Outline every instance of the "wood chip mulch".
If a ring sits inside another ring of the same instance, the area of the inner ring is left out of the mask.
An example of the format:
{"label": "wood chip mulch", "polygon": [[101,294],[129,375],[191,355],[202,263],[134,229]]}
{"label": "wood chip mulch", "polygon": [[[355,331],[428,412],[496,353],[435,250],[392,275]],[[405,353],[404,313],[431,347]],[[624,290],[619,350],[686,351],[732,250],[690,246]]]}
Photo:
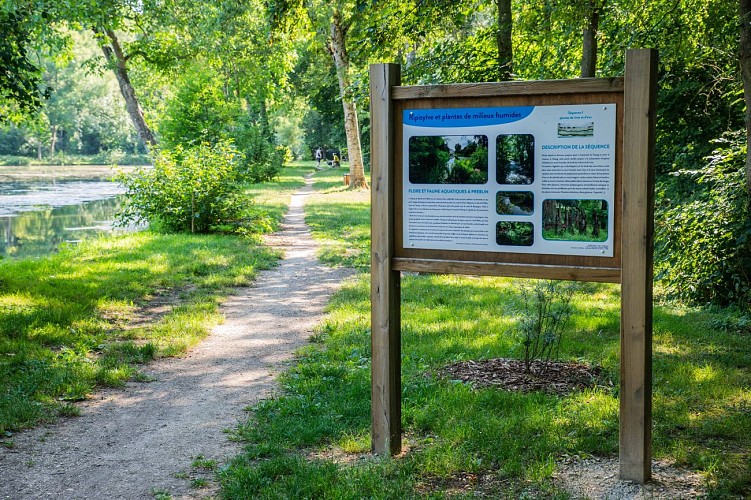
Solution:
{"label": "wood chip mulch", "polygon": [[447,366],[437,372],[439,376],[468,383],[477,388],[486,387],[497,387],[511,391],[529,392],[538,391],[552,394],[563,395],[590,387],[613,385],[603,378],[602,368],[575,363],[549,362],[534,362],[531,366],[530,373],[525,373],[525,365],[523,360],[499,358],[486,360],[458,362]]}

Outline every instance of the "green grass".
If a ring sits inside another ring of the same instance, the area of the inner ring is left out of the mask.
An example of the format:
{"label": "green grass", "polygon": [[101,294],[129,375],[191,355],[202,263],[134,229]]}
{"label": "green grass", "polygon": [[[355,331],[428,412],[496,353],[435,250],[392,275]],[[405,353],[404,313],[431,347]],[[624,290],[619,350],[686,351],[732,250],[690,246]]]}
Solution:
{"label": "green grass", "polygon": [[352,190],[343,184],[342,174],[347,168],[339,169],[327,169],[317,173],[315,179],[316,194],[310,196],[306,204],[306,222],[311,228],[314,237],[321,245],[318,256],[322,262],[335,266],[341,265],[367,271],[370,265],[370,204],[370,192],[366,190]]}
{"label": "green grass", "polygon": [[147,165],[152,163],[148,154],[136,154],[124,153],[120,151],[101,152],[96,155],[89,155],[58,153],[53,157],[44,157],[40,160],[35,156],[0,155],[0,166],[25,166],[40,165],[47,166],[70,165]]}
{"label": "green grass", "polygon": [[[257,271],[274,265],[278,256],[261,245],[256,237],[189,235],[171,235],[143,232],[123,236],[90,240],[48,258],[0,261],[0,434],[34,426],[62,415],[76,415],[79,409],[72,403],[86,398],[98,386],[120,386],[127,380],[146,380],[137,367],[155,357],[180,355],[207,335],[211,327],[222,320],[217,305],[234,287],[249,285]],[[302,173],[310,168],[283,168],[279,182],[248,188],[259,208],[268,212],[278,222],[291,192],[302,184]],[[129,318],[139,314],[146,318],[138,328],[125,328]],[[153,303],[161,304],[166,313],[157,315],[149,312]]]}
{"label": "green grass", "polygon": [[[402,278],[402,393],[406,454],[390,461],[370,456],[370,363],[369,276],[365,274],[345,285],[332,301],[329,314],[295,364],[281,377],[282,393],[253,407],[253,418],[238,428],[237,435],[246,445],[245,452],[218,473],[226,498],[387,498],[444,497],[453,480],[467,473],[484,476],[483,494],[501,498],[531,496],[567,498],[550,481],[558,460],[568,456],[618,456],[619,289],[612,285],[589,285],[574,297],[575,314],[564,339],[561,357],[603,367],[607,385],[563,396],[515,393],[493,389],[476,389],[435,376],[436,370],[453,361],[520,356],[520,343],[515,333],[521,307],[518,279],[419,275]],[[739,497],[751,495],[751,332],[738,312],[684,308],[669,304],[656,307],[654,333],[654,455],[704,475],[710,498]],[[365,262],[367,225],[368,198],[340,189],[332,173],[325,171],[316,175],[321,181],[321,195],[312,199],[308,218],[314,225],[316,236],[332,247],[351,249],[352,255],[330,259],[336,263]]]}
{"label": "green grass", "polygon": [[[248,285],[258,269],[273,266],[275,255],[247,238],[212,236],[166,235],[144,232],[116,238],[92,240],[48,258],[36,260],[2,261],[0,267],[0,432],[28,427],[73,411],[69,403],[83,399],[98,385],[117,386],[136,375],[138,365],[158,356],[181,354],[204,337],[219,320],[218,303],[231,287]],[[169,312],[147,327],[124,330],[125,319],[155,298],[168,301]]]}
{"label": "green grass", "polygon": [[551,241],[570,241],[593,242],[603,242],[607,240],[608,234],[606,230],[601,230],[598,237],[593,236],[591,226],[585,233],[565,231],[558,233],[554,230],[543,230],[543,239]]}
{"label": "green grass", "polygon": [[277,229],[289,203],[291,194],[304,185],[303,175],[315,171],[315,161],[295,161],[282,169],[279,176],[273,181],[249,185],[246,192],[263,212],[271,217],[273,229]]}

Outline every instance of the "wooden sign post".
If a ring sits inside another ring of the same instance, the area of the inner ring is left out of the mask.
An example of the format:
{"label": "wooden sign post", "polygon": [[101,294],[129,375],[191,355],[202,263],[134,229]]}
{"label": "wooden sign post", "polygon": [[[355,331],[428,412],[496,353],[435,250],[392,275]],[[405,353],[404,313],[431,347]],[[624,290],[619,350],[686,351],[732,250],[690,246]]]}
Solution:
{"label": "wooden sign post", "polygon": [[[653,166],[657,53],[653,50],[628,50],[624,78],[468,84],[400,87],[400,67],[393,64],[377,64],[370,67],[371,119],[372,213],[371,303],[372,307],[372,449],[377,454],[398,454],[401,449],[400,271],[521,277],[622,283],[620,429],[620,477],[642,483],[651,479],[651,401]],[[478,167],[470,180],[430,181],[409,166],[413,146],[438,139],[447,150],[489,148],[483,169]],[[551,241],[544,234],[546,207],[594,203],[602,206],[600,223],[608,230],[604,238],[577,242]],[[517,173],[502,179],[502,169],[490,173],[490,158],[496,158],[506,143],[527,143],[526,161],[543,180]],[[535,209],[507,216],[495,207],[510,196],[528,200]],[[523,240],[509,240],[506,234],[520,228],[528,234]],[[558,182],[558,192],[549,185]]]}

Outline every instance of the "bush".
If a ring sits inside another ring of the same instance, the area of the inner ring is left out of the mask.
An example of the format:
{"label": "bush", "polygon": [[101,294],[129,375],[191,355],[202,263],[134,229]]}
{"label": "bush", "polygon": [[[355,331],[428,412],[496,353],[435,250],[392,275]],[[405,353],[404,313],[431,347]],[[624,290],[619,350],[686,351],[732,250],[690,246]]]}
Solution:
{"label": "bush", "polygon": [[163,119],[159,122],[159,133],[161,142],[168,147],[173,148],[177,146],[190,147],[206,142],[217,143],[227,138],[227,127],[232,121],[236,113],[236,106],[228,101],[223,92],[224,83],[218,74],[204,65],[196,64],[178,80],[176,93],[167,103]]}
{"label": "bush", "polygon": [[4,155],[0,155],[0,166],[29,166],[32,162],[32,158],[23,156]]}
{"label": "bush", "polygon": [[543,363],[543,371],[550,362],[558,357],[564,329],[574,310],[571,303],[574,293],[582,288],[582,284],[575,282],[563,282],[552,280],[536,280],[522,287],[523,309],[518,331],[524,355],[525,372],[530,373],[532,364],[536,361]]}
{"label": "bush", "polygon": [[254,124],[249,117],[241,117],[230,134],[238,148],[242,152],[244,157],[239,166],[239,173],[242,180],[254,183],[271,180],[277,177],[285,161],[286,149],[276,149],[261,132],[261,127]]}
{"label": "bush", "polygon": [[[669,295],[694,304],[738,305],[747,309],[751,303],[751,218],[749,214],[751,200],[745,188],[744,168],[746,145],[740,133],[725,138],[723,147],[719,148],[708,158],[709,163],[703,171],[678,171],[673,178],[660,184],[657,194],[656,229],[656,277],[663,282]],[[693,187],[694,195],[685,201],[681,195],[687,184]]]}
{"label": "bush", "polygon": [[122,174],[118,178],[126,188],[126,202],[118,217],[120,224],[126,224],[144,222],[155,223],[168,231],[204,233],[213,232],[246,231],[254,219],[248,211],[249,200],[242,196],[242,190],[238,180],[238,168],[244,156],[229,142],[223,141],[215,145],[203,144],[187,149],[177,145],[172,151],[162,150],[155,152],[153,168],[140,168],[130,175]]}

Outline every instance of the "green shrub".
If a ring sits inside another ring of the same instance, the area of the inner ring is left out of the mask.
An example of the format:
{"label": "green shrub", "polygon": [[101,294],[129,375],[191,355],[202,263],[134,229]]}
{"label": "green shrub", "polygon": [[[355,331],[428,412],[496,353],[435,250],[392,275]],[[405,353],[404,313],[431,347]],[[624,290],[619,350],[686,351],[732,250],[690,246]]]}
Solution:
{"label": "green shrub", "polygon": [[248,230],[248,224],[257,223],[248,210],[249,200],[243,196],[242,189],[238,181],[238,167],[244,156],[229,142],[223,141],[214,145],[202,144],[189,149],[177,146],[171,150],[159,150],[155,152],[153,168],[139,168],[130,175],[122,174],[118,177],[126,188],[126,202],[118,217],[121,224],[137,223],[147,221],[169,231],[205,233]]}
{"label": "green shrub", "polygon": [[0,155],[0,166],[27,166],[31,164],[33,158],[22,156],[4,155]]}
{"label": "green shrub", "polygon": [[582,285],[576,282],[566,282],[551,280],[536,280],[523,286],[521,290],[523,305],[521,318],[517,333],[520,338],[524,356],[525,372],[530,374],[531,366],[534,362],[541,362],[544,370],[548,363],[558,358],[565,327],[574,311],[572,300],[575,292],[581,289]]}
{"label": "green shrub", "polygon": [[238,149],[243,153],[244,157],[239,166],[239,174],[243,180],[254,183],[263,182],[274,179],[279,173],[285,161],[286,153],[285,149],[276,149],[267,138],[262,135],[261,126],[254,123],[248,115],[239,118],[230,133]]}
{"label": "green shrub", "polygon": [[[738,134],[725,138],[723,146],[713,153],[706,168],[698,171],[679,171],[673,178],[660,184],[657,193],[656,232],[656,275],[664,284],[669,295],[696,304],[738,305],[747,309],[751,303],[751,218],[749,212],[751,201],[745,187],[744,163],[746,152],[745,138]],[[693,191],[694,195],[686,197],[685,191]]]}
{"label": "green shrub", "polygon": [[163,118],[159,124],[160,141],[170,149],[177,146],[190,147],[204,142],[215,143],[227,138],[227,127],[232,121],[237,111],[236,105],[228,101],[223,91],[224,83],[219,74],[204,65],[196,64],[177,81],[177,90],[174,96],[168,100]]}

